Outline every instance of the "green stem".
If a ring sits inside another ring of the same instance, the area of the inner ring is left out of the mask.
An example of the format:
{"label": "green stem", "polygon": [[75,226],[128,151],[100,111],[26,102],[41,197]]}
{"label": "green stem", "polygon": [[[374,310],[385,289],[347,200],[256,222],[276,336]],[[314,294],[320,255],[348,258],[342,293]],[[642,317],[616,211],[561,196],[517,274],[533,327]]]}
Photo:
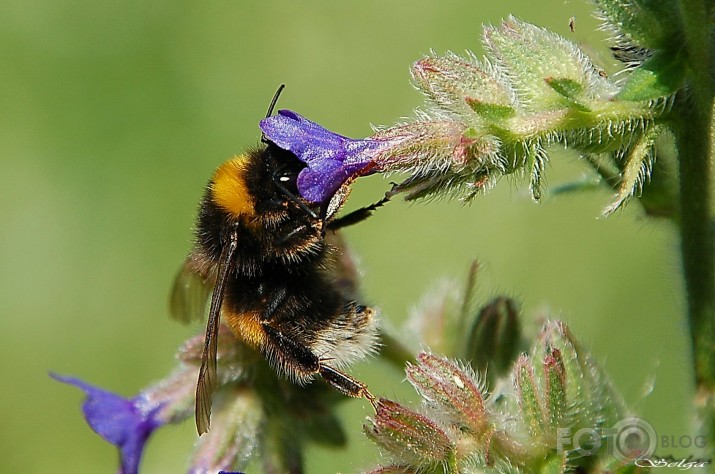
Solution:
{"label": "green stem", "polygon": [[686,50],[690,67],[688,73],[688,88],[678,99],[676,111],[679,121],[677,132],[679,153],[681,254],[687,294],[689,330],[692,344],[695,382],[698,393],[696,399],[704,430],[709,436],[712,448],[715,444],[715,434],[712,429],[715,418],[715,408],[711,402],[715,391],[715,242],[713,232],[713,144],[712,139],[714,91],[712,77],[712,56],[710,36],[710,22],[702,20],[709,17],[707,8],[703,0],[681,0],[681,13]]}
{"label": "green stem", "polygon": [[398,370],[403,371],[406,363],[415,361],[415,355],[395,337],[391,334],[385,331],[381,331],[380,337],[383,346],[380,351],[379,356],[384,360],[395,366]]}
{"label": "green stem", "polygon": [[711,116],[697,113],[698,108],[691,100],[687,100],[692,108],[679,132],[679,156],[681,219],[680,225],[683,266],[688,298],[689,327],[694,350],[695,378],[697,386],[715,389],[715,274],[715,262],[713,248],[710,205],[711,169],[707,158],[710,154],[710,134]]}
{"label": "green stem", "polygon": [[304,446],[302,441],[302,437],[295,435],[298,430],[292,430],[284,424],[284,420],[277,420],[269,419],[264,429],[263,452],[263,468],[265,473],[272,474],[301,474],[304,472],[303,467],[303,452]]}

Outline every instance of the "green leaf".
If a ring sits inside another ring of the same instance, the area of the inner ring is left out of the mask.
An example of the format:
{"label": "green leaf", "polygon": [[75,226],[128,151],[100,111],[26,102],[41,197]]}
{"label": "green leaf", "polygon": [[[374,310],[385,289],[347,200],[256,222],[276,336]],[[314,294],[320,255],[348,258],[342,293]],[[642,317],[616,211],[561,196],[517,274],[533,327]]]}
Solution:
{"label": "green leaf", "polygon": [[661,53],[656,54],[633,71],[628,78],[616,98],[623,101],[644,101],[662,98],[673,94],[683,85],[686,73],[686,65],[680,56],[675,56]]}
{"label": "green leaf", "polygon": [[541,199],[543,191],[544,184],[543,180],[545,167],[548,160],[546,152],[540,143],[532,143],[529,149],[528,162],[531,171],[530,180],[530,189],[533,200],[537,202]]}
{"label": "green leaf", "polygon": [[578,180],[569,182],[550,188],[549,194],[555,196],[563,194],[568,194],[593,191],[601,188],[601,180],[589,177],[585,177]]}
{"label": "green leaf", "polygon": [[499,104],[486,102],[472,97],[465,97],[466,102],[473,111],[489,122],[499,122],[515,116],[516,112],[514,108],[508,105]]}
{"label": "green leaf", "polygon": [[554,90],[568,100],[571,104],[579,109],[586,111],[591,110],[581,102],[584,90],[584,86],[581,84],[569,78],[558,78],[548,77],[544,79],[548,85]]}
{"label": "green leaf", "polygon": [[614,200],[604,211],[604,215],[609,215],[621,207],[639,188],[648,177],[649,172],[654,155],[653,147],[656,139],[663,129],[663,126],[654,126],[641,136],[635,144],[626,151],[627,157],[622,171],[622,175],[617,194]]}

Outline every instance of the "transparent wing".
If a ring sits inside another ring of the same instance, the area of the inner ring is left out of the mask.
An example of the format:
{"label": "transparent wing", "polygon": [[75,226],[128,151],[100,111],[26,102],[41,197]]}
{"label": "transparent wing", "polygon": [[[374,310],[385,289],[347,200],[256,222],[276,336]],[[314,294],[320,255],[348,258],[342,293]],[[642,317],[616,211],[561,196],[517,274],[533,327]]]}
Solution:
{"label": "transparent wing", "polygon": [[[217,388],[217,370],[216,366],[218,331],[220,320],[220,303],[215,311],[214,306],[212,302],[212,310],[210,311],[207,325],[204,348],[198,378],[196,390],[195,420],[198,434],[201,435],[209,430],[212,404],[212,397]],[[214,294],[215,296],[220,286],[217,285]]]}
{"label": "transparent wing", "polygon": [[228,277],[233,267],[233,260],[237,244],[237,236],[233,234],[230,241],[223,251],[221,256],[216,284],[213,291],[206,330],[205,341],[198,378],[196,392],[195,418],[198,434],[201,435],[209,430],[212,404],[212,397],[217,388],[217,351],[218,333],[220,321],[220,313],[225,289]]}
{"label": "transparent wing", "polygon": [[196,268],[193,257],[189,256],[185,261],[176,276],[170,293],[169,308],[171,317],[184,324],[188,323],[195,320],[201,320],[206,313],[208,298],[214,285],[214,279],[208,276],[201,274]]}

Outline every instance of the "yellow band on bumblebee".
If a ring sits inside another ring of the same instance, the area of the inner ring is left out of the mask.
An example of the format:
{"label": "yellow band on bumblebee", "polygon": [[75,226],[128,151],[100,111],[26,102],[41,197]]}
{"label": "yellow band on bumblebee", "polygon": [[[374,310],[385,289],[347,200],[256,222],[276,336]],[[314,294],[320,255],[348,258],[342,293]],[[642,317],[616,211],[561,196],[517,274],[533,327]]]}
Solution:
{"label": "yellow band on bumblebee", "polygon": [[212,181],[211,190],[214,201],[229,213],[235,216],[248,215],[254,214],[254,199],[249,192],[246,182],[246,173],[249,156],[245,155],[239,155],[225,162],[216,171]]}

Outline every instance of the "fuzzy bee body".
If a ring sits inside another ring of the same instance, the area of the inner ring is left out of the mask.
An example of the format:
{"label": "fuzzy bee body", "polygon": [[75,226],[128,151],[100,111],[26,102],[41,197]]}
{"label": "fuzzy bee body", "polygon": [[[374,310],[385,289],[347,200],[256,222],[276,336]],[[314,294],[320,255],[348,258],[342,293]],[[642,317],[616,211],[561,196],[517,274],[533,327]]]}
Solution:
{"label": "fuzzy bee body", "polygon": [[196,228],[196,243],[174,285],[171,308],[172,314],[179,319],[186,320],[203,313],[206,298],[211,297],[204,352],[197,386],[196,419],[199,433],[207,432],[210,422],[211,396],[216,387],[216,342],[220,317],[239,338],[262,352],[274,369],[297,383],[305,383],[318,374],[339,391],[351,396],[371,396],[364,385],[339,370],[372,352],[377,340],[377,325],[372,310],[355,302],[352,293],[336,279],[339,262],[336,248],[329,244],[330,230],[359,221],[370,213],[364,211],[355,219],[333,219],[346,195],[338,193],[330,203],[312,204],[297,196],[296,182],[298,173],[306,166],[293,154],[268,141],[264,147],[253,149],[226,162],[218,168],[208,185],[201,203]]}

